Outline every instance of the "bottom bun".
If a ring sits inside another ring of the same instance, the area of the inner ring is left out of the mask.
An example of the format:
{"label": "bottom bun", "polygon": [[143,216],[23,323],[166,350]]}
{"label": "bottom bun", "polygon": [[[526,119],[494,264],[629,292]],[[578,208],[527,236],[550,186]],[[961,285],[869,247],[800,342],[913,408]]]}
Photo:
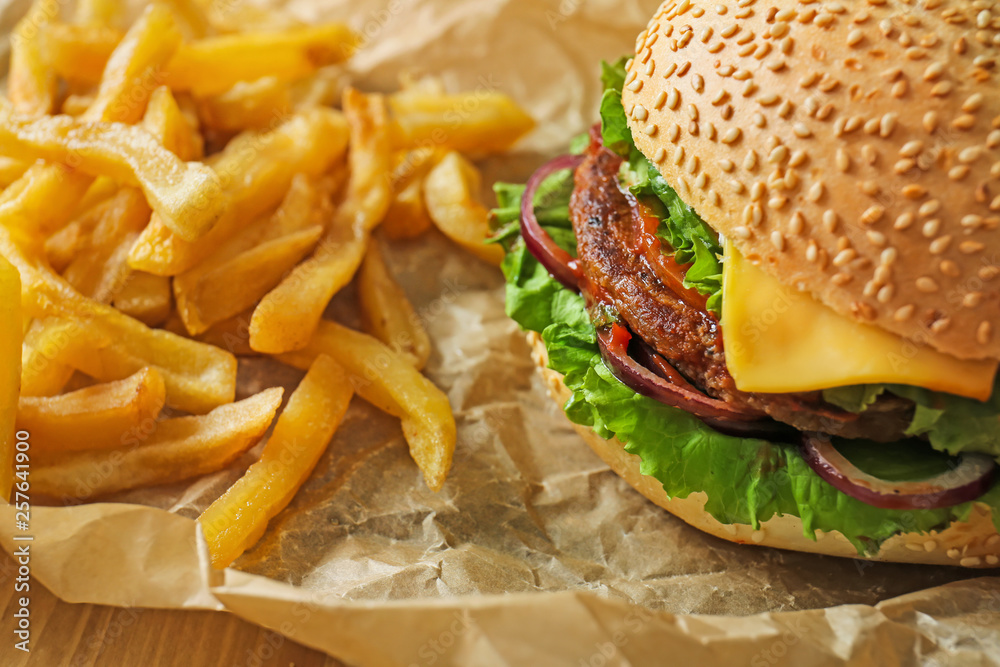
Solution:
{"label": "bottom bun", "polygon": [[[839,532],[816,531],[817,539],[812,541],[804,535],[800,518],[791,515],[777,516],[761,523],[758,531],[746,524],[722,524],[704,509],[707,497],[704,492],[693,493],[686,498],[669,498],[659,481],[640,472],[640,458],[625,451],[624,446],[617,438],[604,439],[586,427],[574,424],[574,428],[606,464],[645,497],[695,528],[732,542],[875,561],[946,565],[985,568],[997,567],[1000,563],[1000,536],[992,522],[990,508],[982,504],[975,505],[968,521],[954,522],[945,530],[926,533],[904,533],[896,535],[885,541],[877,553],[868,555],[858,554],[854,546]],[[562,407],[571,396],[561,374],[549,368],[546,350],[540,336],[532,331],[527,337],[533,348],[532,356],[545,380],[550,394]]]}

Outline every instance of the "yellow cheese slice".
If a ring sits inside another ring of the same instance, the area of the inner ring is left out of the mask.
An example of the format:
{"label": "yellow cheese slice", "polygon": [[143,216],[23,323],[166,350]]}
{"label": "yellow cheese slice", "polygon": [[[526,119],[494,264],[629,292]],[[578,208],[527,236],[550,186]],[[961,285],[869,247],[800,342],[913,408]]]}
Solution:
{"label": "yellow cheese slice", "polygon": [[755,392],[797,392],[868,383],[898,383],[984,400],[990,398],[998,361],[960,360],[871,325],[855,322],[825,306],[809,294],[784,285],[744,258],[728,240],[725,245],[722,322],[727,366],[739,390]]}

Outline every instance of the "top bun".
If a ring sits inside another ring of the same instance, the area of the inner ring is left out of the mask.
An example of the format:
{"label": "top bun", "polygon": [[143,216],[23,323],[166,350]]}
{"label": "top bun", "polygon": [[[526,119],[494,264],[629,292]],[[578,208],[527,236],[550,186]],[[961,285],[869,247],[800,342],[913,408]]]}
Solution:
{"label": "top bun", "polygon": [[946,0],[873,0],[846,3],[671,0],[663,4],[638,39],[635,58],[629,62],[623,101],[636,144],[703,219],[785,284],[805,289],[836,311],[962,358],[1000,358],[1000,86],[1000,2]]}

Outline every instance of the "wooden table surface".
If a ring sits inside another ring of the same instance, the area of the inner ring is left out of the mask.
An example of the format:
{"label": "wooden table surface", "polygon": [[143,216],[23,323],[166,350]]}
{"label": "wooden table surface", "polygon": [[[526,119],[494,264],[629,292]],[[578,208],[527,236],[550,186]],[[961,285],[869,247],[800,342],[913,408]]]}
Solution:
{"label": "wooden table surface", "polygon": [[173,611],[119,608],[86,604],[72,604],[61,601],[37,582],[32,581],[30,593],[31,650],[28,654],[14,648],[16,619],[12,616],[17,607],[16,598],[26,594],[15,593],[12,560],[0,550],[0,572],[4,573],[0,591],[0,664],[4,667],[89,667],[93,666],[126,667],[343,667],[343,663],[227,613],[203,611]]}

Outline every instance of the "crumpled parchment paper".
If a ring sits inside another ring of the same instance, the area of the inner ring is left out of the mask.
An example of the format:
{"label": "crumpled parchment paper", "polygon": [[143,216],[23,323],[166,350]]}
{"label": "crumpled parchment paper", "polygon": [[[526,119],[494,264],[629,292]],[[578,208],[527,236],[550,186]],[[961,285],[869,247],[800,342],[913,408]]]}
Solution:
{"label": "crumpled parchment paper", "polygon": [[[211,570],[194,518],[254,460],[260,446],[227,470],[189,483],[123,493],[99,505],[32,508],[32,575],[68,601],[170,608],[224,609],[358,665],[588,665],[741,664],[879,665],[923,659],[939,664],[996,664],[1000,655],[1000,579],[958,569],[867,563],[731,544],[698,532],[644,500],[611,472],[578,438],[535,374],[523,333],[504,316],[500,273],[433,235],[390,247],[389,261],[431,334],[435,346],[426,374],[450,395],[460,436],[451,477],[440,494],[428,492],[409,456],[397,422],[357,398],[315,473],[255,547],[223,573]],[[365,47],[351,63],[351,77],[362,89],[395,90],[400,74],[440,76],[450,90],[501,90],[512,95],[541,122],[514,154],[484,164],[486,176],[519,179],[597,119],[598,61],[626,53],[658,2],[600,0],[383,0],[366,4],[342,0],[291,0],[286,9],[305,21],[346,20],[365,36]],[[277,384],[293,389],[301,374],[265,359],[241,364],[240,396]],[[327,315],[357,326],[355,294],[350,288],[336,297]],[[13,508],[0,509],[1,544],[12,552]]]}

